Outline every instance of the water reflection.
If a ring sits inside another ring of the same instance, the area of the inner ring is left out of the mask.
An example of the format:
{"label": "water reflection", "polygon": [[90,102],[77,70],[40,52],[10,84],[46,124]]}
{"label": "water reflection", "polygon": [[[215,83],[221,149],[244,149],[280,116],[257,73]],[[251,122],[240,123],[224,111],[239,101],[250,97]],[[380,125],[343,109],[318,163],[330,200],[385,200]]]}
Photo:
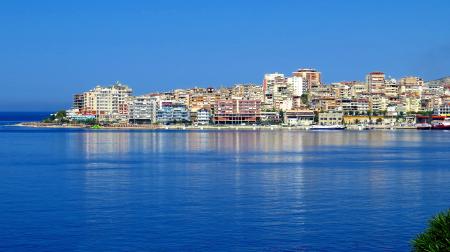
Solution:
{"label": "water reflection", "polygon": [[127,153],[131,151],[141,151],[146,153],[187,151],[188,152],[231,152],[235,153],[244,152],[300,152],[311,146],[320,146],[325,149],[330,146],[338,146],[347,147],[351,146],[384,147],[401,144],[412,146],[421,145],[424,134],[413,134],[406,132],[374,131],[366,132],[316,132],[294,131],[201,131],[166,131],[158,132],[154,131],[148,132],[118,131],[89,131],[76,134],[76,139],[71,139],[74,145],[78,146],[82,143],[86,155],[111,154]]}
{"label": "water reflection", "polygon": [[[27,133],[4,133],[0,139],[3,164],[0,169],[4,195],[13,195],[6,200],[5,209],[20,202],[17,216],[24,216],[23,209],[30,207],[29,215],[42,218],[46,206],[52,206],[48,216],[54,216],[55,211],[65,217],[46,219],[33,230],[46,232],[40,227],[51,223],[61,236],[71,239],[67,244],[79,244],[80,251],[84,248],[110,250],[258,250],[295,251],[299,248],[314,251],[358,250],[367,251],[408,251],[410,239],[425,227],[425,219],[448,206],[450,196],[448,164],[450,160],[450,134],[442,132],[396,131],[326,132],[288,131],[135,131],[31,130]],[[44,241],[52,235],[33,240],[21,234],[5,241],[11,244],[17,242]],[[27,227],[18,222],[8,226],[28,231]]]}

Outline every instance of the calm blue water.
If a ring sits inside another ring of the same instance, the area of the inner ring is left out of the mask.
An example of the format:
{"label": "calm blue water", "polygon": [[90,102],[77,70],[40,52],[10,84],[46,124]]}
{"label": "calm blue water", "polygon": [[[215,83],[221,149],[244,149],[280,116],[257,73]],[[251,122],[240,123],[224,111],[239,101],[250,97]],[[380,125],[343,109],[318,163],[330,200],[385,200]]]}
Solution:
{"label": "calm blue water", "polygon": [[51,112],[0,112],[0,125],[7,125],[16,124],[21,122],[36,121],[40,121],[50,116]]}
{"label": "calm blue water", "polygon": [[411,239],[425,228],[427,220],[436,213],[450,207],[450,132],[424,131],[307,132],[301,131],[209,131],[101,131],[70,129],[34,129],[0,126],[0,251],[206,251],[409,251]]}

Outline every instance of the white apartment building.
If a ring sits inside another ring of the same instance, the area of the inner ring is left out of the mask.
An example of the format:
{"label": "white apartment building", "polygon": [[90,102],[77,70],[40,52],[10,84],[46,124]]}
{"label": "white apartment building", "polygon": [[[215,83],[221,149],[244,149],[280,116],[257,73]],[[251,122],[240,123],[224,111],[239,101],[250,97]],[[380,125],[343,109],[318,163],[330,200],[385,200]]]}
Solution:
{"label": "white apartment building", "polygon": [[85,114],[91,114],[96,115],[99,120],[123,120],[127,118],[128,112],[127,101],[128,97],[132,95],[132,89],[127,86],[117,82],[117,83],[111,86],[107,87],[97,86],[93,89],[89,91],[84,93],[84,106],[83,110]]}
{"label": "white apartment building", "polygon": [[388,97],[398,97],[399,93],[399,86],[397,85],[397,81],[394,79],[388,79],[390,80],[385,80],[384,95]]}
{"label": "white apartment building", "polygon": [[206,109],[201,109],[197,111],[196,122],[194,122],[198,125],[206,125],[210,124],[211,118],[211,113]]}
{"label": "white apartment building", "polygon": [[128,106],[128,119],[130,123],[141,124],[146,124],[151,123],[156,121],[156,113],[158,109],[158,101],[157,97],[149,96],[136,96],[134,97],[129,97],[127,104]]}
{"label": "white apartment building", "polygon": [[448,116],[450,116],[450,103],[445,103],[447,104],[444,104],[435,109],[434,112],[435,115]]}
{"label": "white apartment building", "polygon": [[301,77],[295,76],[291,76],[293,77],[288,77],[286,81],[287,81],[288,86],[291,87],[293,96],[301,96],[304,92],[304,79]]}
{"label": "white apartment building", "polygon": [[278,73],[273,73],[269,74],[265,74],[264,76],[263,85],[263,102],[269,106],[273,106],[274,104],[274,92],[275,94],[277,88],[281,86],[285,85],[285,78],[284,74]]}

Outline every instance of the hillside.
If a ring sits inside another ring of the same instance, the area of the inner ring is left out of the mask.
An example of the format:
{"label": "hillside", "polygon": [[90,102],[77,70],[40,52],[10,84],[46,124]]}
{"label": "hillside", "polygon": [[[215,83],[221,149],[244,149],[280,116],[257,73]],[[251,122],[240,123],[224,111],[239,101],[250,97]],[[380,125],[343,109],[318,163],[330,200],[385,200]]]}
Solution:
{"label": "hillside", "polygon": [[450,76],[446,76],[448,77],[444,77],[439,79],[428,81],[425,83],[428,85],[436,86],[437,85],[441,86],[442,85],[450,85]]}

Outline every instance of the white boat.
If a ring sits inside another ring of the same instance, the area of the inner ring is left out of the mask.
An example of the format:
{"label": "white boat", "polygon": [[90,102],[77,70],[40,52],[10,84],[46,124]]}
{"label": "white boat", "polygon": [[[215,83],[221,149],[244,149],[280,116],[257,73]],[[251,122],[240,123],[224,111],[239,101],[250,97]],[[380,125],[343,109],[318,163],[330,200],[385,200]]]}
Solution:
{"label": "white boat", "polygon": [[430,130],[432,127],[432,125],[428,123],[418,123],[415,125],[418,130]]}
{"label": "white boat", "polygon": [[450,130],[450,118],[446,118],[443,120],[438,120],[432,121],[431,125],[431,129],[436,130]]}
{"label": "white boat", "polygon": [[308,129],[313,130],[344,130],[346,127],[343,125],[313,125]]}

